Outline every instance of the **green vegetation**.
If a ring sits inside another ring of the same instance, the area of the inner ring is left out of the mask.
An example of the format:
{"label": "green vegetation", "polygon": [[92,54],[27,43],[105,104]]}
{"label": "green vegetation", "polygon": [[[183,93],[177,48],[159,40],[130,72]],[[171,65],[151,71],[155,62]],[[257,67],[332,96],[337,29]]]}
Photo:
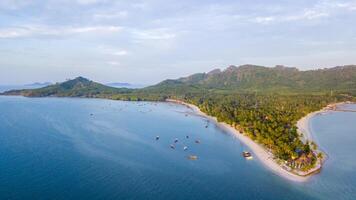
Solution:
{"label": "green vegetation", "polygon": [[56,84],[37,89],[23,90],[14,90],[3,93],[6,95],[20,95],[30,97],[45,97],[49,96],[64,97],[84,97],[93,98],[97,97],[104,98],[109,98],[114,95],[120,93],[129,93],[131,90],[124,88],[116,88],[110,87],[94,82],[82,77],[78,77],[75,79],[66,81],[66,82]]}
{"label": "green vegetation", "polygon": [[356,91],[356,66],[346,66],[320,70],[300,71],[295,68],[289,68],[281,66],[271,68],[249,65],[239,67],[231,66],[224,71],[214,70],[208,73],[201,73],[175,80],[166,80],[156,85],[141,89],[117,89],[93,82],[81,77],[59,84],[33,90],[21,90],[5,92],[4,95],[20,95],[32,97],[57,96],[108,98],[118,100],[142,101],[144,100],[163,101],[169,98],[181,100],[198,106],[203,112],[216,117],[220,121],[228,123],[271,151],[281,162],[287,162],[290,167],[302,170],[308,170],[315,165],[317,158],[321,159],[324,155],[315,153],[317,145],[313,143],[303,143],[297,132],[296,123],[299,119],[311,112],[319,110],[329,104],[342,101],[355,101]]}

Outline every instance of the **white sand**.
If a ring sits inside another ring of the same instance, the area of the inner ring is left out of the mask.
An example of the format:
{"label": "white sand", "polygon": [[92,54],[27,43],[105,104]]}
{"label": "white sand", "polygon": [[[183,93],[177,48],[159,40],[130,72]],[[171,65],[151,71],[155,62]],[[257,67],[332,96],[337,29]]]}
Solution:
{"label": "white sand", "polygon": [[[168,102],[176,103],[185,105],[192,109],[195,113],[208,119],[216,123],[220,127],[224,130],[231,133],[237,137],[241,141],[251,149],[256,157],[269,169],[276,174],[289,180],[300,182],[307,181],[310,176],[300,176],[293,173],[285,169],[273,159],[273,154],[269,152],[263,147],[252,140],[248,137],[242,134],[233,127],[225,123],[220,122],[219,123],[215,117],[212,117],[202,112],[197,106],[180,101],[172,99],[167,99]],[[312,113],[298,121],[298,129],[304,130],[303,134],[307,136],[311,142],[311,134],[309,130],[308,125],[309,119],[313,116],[319,112],[314,112],[316,113]],[[320,165],[313,169],[314,170],[322,166]]]}
{"label": "white sand", "polygon": [[320,110],[322,111],[317,111],[309,114],[302,118],[297,122],[297,126],[299,134],[303,134],[303,138],[302,136],[303,142],[306,142],[306,140],[311,141],[313,141],[312,134],[310,130],[310,119],[319,113],[322,113],[326,111]]}

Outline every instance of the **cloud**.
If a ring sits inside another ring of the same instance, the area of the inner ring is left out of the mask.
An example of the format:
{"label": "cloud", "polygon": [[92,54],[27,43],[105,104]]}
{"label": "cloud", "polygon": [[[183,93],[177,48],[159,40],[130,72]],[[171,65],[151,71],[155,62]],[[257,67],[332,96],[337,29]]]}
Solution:
{"label": "cloud", "polygon": [[26,0],[28,1],[20,0],[0,0],[0,9],[15,10],[22,8],[29,5],[33,3],[33,0]]}
{"label": "cloud", "polygon": [[255,17],[252,21],[262,24],[268,24],[274,22],[284,22],[310,20],[315,20],[320,18],[329,17],[330,15],[328,12],[324,11],[315,10],[311,9],[307,9],[302,12],[298,14],[292,15],[280,15],[259,17]]}
{"label": "cloud", "polygon": [[334,1],[322,0],[324,1],[320,1],[311,7],[304,8],[300,11],[297,10],[293,12],[289,12],[283,11],[281,13],[272,15],[254,17],[251,21],[262,24],[269,24],[273,22],[276,23],[280,22],[301,21],[307,21],[320,19],[334,16],[340,13],[344,13],[346,11],[352,11],[356,10],[356,2],[350,2],[346,3]]}
{"label": "cloud", "polygon": [[109,46],[101,45],[96,48],[98,48],[100,53],[107,55],[121,56],[125,56],[131,54],[128,51],[120,48],[116,48],[116,47],[114,48]]}
{"label": "cloud", "polygon": [[104,1],[102,0],[77,0],[77,3],[83,5],[87,5],[99,3]]}
{"label": "cloud", "polygon": [[176,34],[171,32],[166,28],[157,28],[157,29],[139,30],[137,30],[133,31],[133,36],[134,34],[135,39],[140,40],[167,40],[174,39],[176,36]]}
{"label": "cloud", "polygon": [[304,20],[311,20],[326,17],[330,16],[330,14],[326,11],[322,11],[310,9],[305,10],[305,11],[298,15],[287,16],[281,21],[287,21]]}
{"label": "cloud", "polygon": [[356,9],[356,2],[349,2],[347,3],[336,3],[336,5],[337,7],[346,9],[350,11],[355,11]]}
{"label": "cloud", "polygon": [[116,61],[109,61],[105,63],[109,64],[107,65],[119,66],[122,64]]}
{"label": "cloud", "polygon": [[94,15],[94,19],[99,20],[104,20],[119,19],[126,18],[128,15],[128,11],[117,11],[119,12],[112,13],[96,14]]}
{"label": "cloud", "polygon": [[129,53],[125,50],[118,50],[120,51],[113,52],[112,55],[123,56],[129,55],[127,54]]}
{"label": "cloud", "polygon": [[53,27],[38,25],[24,25],[26,26],[16,27],[6,28],[0,29],[0,38],[22,38],[26,37],[47,36],[62,36],[75,34],[96,33],[113,33],[121,31],[124,28],[117,26],[95,26],[73,27]]}
{"label": "cloud", "polygon": [[148,4],[144,3],[135,3],[131,5],[133,8],[144,10],[145,9],[148,7]]}
{"label": "cloud", "polygon": [[257,17],[253,20],[257,23],[266,24],[272,22],[276,20],[276,18],[272,16],[267,16],[269,17]]}

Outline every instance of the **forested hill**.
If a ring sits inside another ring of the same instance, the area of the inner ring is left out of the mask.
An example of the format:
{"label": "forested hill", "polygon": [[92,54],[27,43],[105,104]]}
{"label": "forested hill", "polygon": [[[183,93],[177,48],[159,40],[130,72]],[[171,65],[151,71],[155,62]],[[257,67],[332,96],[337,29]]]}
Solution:
{"label": "forested hill", "polygon": [[135,89],[117,88],[106,86],[102,84],[94,82],[82,77],[77,78],[38,89],[22,90],[14,90],[3,93],[3,95],[19,95],[35,97],[51,96],[90,97],[113,98],[123,98],[133,99],[130,97],[149,100],[156,100],[158,95],[160,99],[174,95],[183,95],[187,93],[199,93],[208,91],[212,92],[216,91],[223,92],[232,93],[286,94],[331,94],[346,94],[356,96],[356,65],[343,66],[331,68],[305,71],[301,71],[296,68],[277,66],[273,68],[253,65],[243,65],[238,67],[231,66],[222,71],[217,69],[207,73],[199,73],[186,77],[173,80],[166,80],[156,85],[140,89]]}
{"label": "forested hill", "polygon": [[106,86],[102,84],[94,82],[82,77],[76,77],[78,78],[61,83],[51,85],[41,88],[37,89],[15,90],[8,91],[3,93],[3,95],[19,95],[31,97],[44,97],[48,96],[65,97],[105,97],[109,98],[113,95],[121,93],[127,93],[131,90],[123,88],[117,88]]}
{"label": "forested hill", "polygon": [[176,89],[184,87],[211,89],[232,90],[247,92],[251,92],[255,91],[268,93],[269,92],[293,93],[328,92],[332,91],[340,93],[343,92],[355,94],[356,92],[356,65],[342,66],[331,68],[305,71],[301,71],[296,68],[277,66],[273,68],[253,65],[243,65],[238,67],[234,66],[231,66],[224,70],[216,69],[207,73],[199,73],[186,77],[173,80],[167,80],[146,89],[157,90]]}

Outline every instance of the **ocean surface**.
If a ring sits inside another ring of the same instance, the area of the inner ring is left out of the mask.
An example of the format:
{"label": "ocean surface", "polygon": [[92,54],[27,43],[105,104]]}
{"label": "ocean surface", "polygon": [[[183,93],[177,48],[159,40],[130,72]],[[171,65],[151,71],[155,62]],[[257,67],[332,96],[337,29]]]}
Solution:
{"label": "ocean surface", "polygon": [[[137,102],[128,102],[94,99],[0,97],[0,199],[181,199],[289,199],[356,199],[356,113],[337,112],[313,117],[311,126],[315,139],[330,157],[321,173],[304,183],[297,183],[286,180],[276,175],[256,160],[245,160],[241,155],[241,151],[248,149],[230,134],[224,132],[204,118],[192,114],[189,109],[183,106],[167,103]],[[190,155],[198,155],[198,160],[186,159]],[[176,137],[178,141],[173,149],[169,148]],[[356,109],[356,105],[347,105],[352,109]],[[188,147],[187,151],[182,150],[184,146]],[[194,140],[201,140],[198,145]],[[156,141],[157,134],[161,138]]]}

